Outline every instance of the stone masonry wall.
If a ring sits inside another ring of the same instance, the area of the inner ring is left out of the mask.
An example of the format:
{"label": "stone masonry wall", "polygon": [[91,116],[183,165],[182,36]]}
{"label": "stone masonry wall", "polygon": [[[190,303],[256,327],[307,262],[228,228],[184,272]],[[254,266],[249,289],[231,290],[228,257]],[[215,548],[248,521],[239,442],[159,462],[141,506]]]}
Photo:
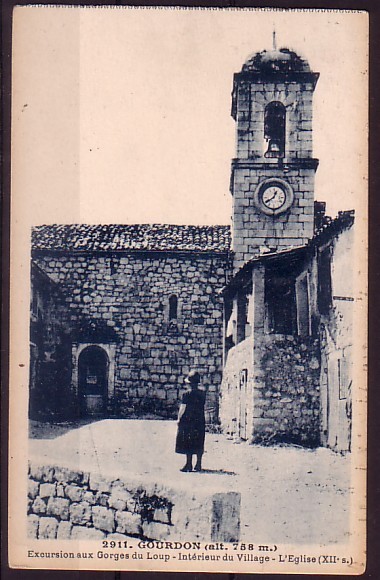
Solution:
{"label": "stone masonry wall", "polygon": [[[288,336],[282,338],[269,335],[257,335],[255,343],[250,337],[229,351],[225,368],[221,390],[221,421],[224,432],[246,439],[254,443],[269,444],[282,442],[299,444],[313,447],[319,444],[320,432],[320,389],[319,382],[320,366],[318,340]],[[246,388],[242,387],[241,381],[244,371],[246,375]]]}
{"label": "stone masonry wall", "polygon": [[[196,368],[202,373],[202,384],[208,388],[206,407],[208,421],[213,422],[217,418],[218,391],[222,370],[222,298],[215,292],[225,284],[227,261],[226,254],[188,254],[152,253],[76,254],[40,252],[33,257],[40,267],[59,284],[67,295],[74,327],[84,315],[88,320],[105,324],[117,334],[115,362],[115,395],[109,402],[109,412],[116,415],[133,416],[149,413],[158,416],[175,417],[184,388],[184,378],[191,368]],[[169,321],[169,297],[174,294],[178,297],[178,319]],[[98,342],[103,343],[100,335]]]}
{"label": "stone masonry wall", "polygon": [[240,494],[235,492],[215,493],[188,493],[172,490],[160,485],[141,482],[125,481],[100,476],[95,473],[86,473],[62,467],[46,465],[31,462],[29,466],[28,493],[28,538],[33,539],[82,540],[98,540],[106,537],[111,540],[127,540],[131,537],[158,540],[172,539],[176,540],[223,541],[230,542],[239,540],[240,532]]}
{"label": "stone masonry wall", "polygon": [[268,335],[260,337],[260,341],[256,339],[255,350],[255,358],[257,362],[255,366],[254,417],[254,441],[266,444],[282,442],[299,444],[314,447],[320,443],[320,360],[319,340],[311,338],[301,337]]}
{"label": "stone masonry wall", "polygon": [[312,83],[287,82],[266,83],[249,81],[240,84],[237,105],[238,138],[237,143],[237,156],[242,159],[263,157],[268,145],[264,138],[264,113],[266,105],[273,101],[278,101],[284,104],[286,111],[286,145],[285,154],[286,158],[303,158],[312,156],[312,110],[313,88]]}
{"label": "stone masonry wall", "polygon": [[[312,82],[287,81],[279,79],[275,82],[261,82],[252,79],[239,82],[236,117],[237,127],[236,158],[233,162],[232,189],[234,200],[233,218],[233,249],[235,253],[234,267],[237,269],[254,255],[260,245],[281,250],[296,245],[302,245],[313,236],[313,200],[315,167],[312,161],[312,103],[314,86]],[[264,214],[255,207],[254,192],[263,180],[276,177],[288,181],[293,188],[295,199],[289,211],[274,218]],[[269,144],[265,139],[264,128],[265,107],[272,101],[280,102],[285,106],[286,114],[285,156],[282,163],[278,164],[278,159],[270,159],[263,157]]]}
{"label": "stone masonry wall", "polygon": [[[313,236],[314,220],[314,169],[296,168],[290,170],[285,174],[282,168],[275,166],[269,171],[264,167],[241,167],[237,166],[234,170],[233,184],[234,206],[233,213],[234,217],[233,228],[233,249],[235,253],[234,266],[237,269],[257,253],[257,248],[261,246],[282,250],[292,246],[305,244]],[[294,192],[294,201],[289,211],[274,217],[266,215],[255,206],[254,193],[260,182],[270,177],[284,179],[291,185]]]}

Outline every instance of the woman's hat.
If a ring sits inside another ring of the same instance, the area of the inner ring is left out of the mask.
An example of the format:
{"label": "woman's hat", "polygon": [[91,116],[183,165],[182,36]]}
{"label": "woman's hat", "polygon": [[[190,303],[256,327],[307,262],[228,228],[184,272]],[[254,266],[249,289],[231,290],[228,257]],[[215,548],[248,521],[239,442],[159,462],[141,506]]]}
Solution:
{"label": "woman's hat", "polygon": [[199,384],[200,380],[200,375],[198,371],[192,370],[191,370],[185,380],[186,383],[195,384]]}

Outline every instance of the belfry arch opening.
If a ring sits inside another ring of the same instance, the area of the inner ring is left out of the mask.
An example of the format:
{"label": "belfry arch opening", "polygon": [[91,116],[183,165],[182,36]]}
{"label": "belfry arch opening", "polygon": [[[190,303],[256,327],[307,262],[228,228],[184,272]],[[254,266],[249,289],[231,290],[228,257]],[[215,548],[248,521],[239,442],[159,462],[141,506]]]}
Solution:
{"label": "belfry arch opening", "polygon": [[272,101],[265,107],[264,118],[264,138],[268,144],[267,150],[263,156],[267,158],[283,158],[285,155],[285,142],[286,120],[286,110],[284,105],[278,101]]}

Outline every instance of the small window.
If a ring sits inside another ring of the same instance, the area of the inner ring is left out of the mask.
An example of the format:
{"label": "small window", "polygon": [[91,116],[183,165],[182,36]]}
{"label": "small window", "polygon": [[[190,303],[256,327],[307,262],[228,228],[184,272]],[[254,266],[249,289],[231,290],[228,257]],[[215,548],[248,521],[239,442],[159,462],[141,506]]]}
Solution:
{"label": "small window", "polygon": [[237,343],[239,343],[246,338],[247,314],[248,304],[248,298],[244,291],[240,291],[238,295],[237,300]]}
{"label": "small window", "polygon": [[225,320],[225,354],[227,354],[230,348],[232,348],[236,343],[236,331],[237,309],[237,300],[226,299],[224,305],[225,310],[224,314]]}
{"label": "small window", "polygon": [[240,391],[246,391],[247,387],[248,369],[245,368],[240,370],[239,381],[239,387]]}
{"label": "small window", "polygon": [[32,314],[36,317],[38,316],[38,294],[36,289],[34,288],[32,288],[32,292],[31,309]]}
{"label": "small window", "polygon": [[297,321],[298,333],[301,336],[308,336],[310,333],[310,323],[309,300],[309,296],[308,277],[306,272],[305,274],[297,279],[296,286],[297,317]]}
{"label": "small window", "polygon": [[289,335],[297,335],[297,330],[296,296],[295,289],[295,284],[294,280],[283,277],[274,276],[267,277],[266,282],[265,296],[268,312],[268,329],[270,333]]}
{"label": "small window", "polygon": [[177,320],[178,316],[178,299],[176,295],[171,295],[169,298],[169,321],[176,320]]}
{"label": "small window", "polygon": [[331,270],[331,255],[330,248],[327,248],[321,252],[318,257],[318,306],[320,314],[324,315],[328,315],[332,304],[332,293]]}
{"label": "small window", "polygon": [[268,148],[264,156],[267,158],[283,158],[285,155],[285,135],[286,113],[285,107],[281,102],[273,101],[266,106],[264,120],[264,137],[268,144]]}

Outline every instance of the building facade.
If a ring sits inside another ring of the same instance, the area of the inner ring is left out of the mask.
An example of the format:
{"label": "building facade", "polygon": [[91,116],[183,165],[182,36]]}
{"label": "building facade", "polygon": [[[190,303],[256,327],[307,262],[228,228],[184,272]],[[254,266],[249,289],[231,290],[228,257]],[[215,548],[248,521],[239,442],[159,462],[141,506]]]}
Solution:
{"label": "building facade", "polygon": [[71,325],[69,313],[65,297],[59,285],[32,261],[31,268],[30,340],[30,382],[29,413],[31,417],[37,417],[55,419],[64,418],[72,413],[73,409],[69,407],[71,400]]}
{"label": "building facade", "polygon": [[342,282],[347,276],[350,247],[346,238],[352,238],[353,214],[346,212],[325,224],[306,245],[267,254],[250,260],[232,278],[224,290],[225,306],[225,362],[221,392],[220,417],[224,431],[237,438],[259,443],[294,443],[314,447],[322,444],[340,451],[348,451],[350,447],[351,418],[352,336],[352,317],[353,297],[349,285],[342,290]]}
{"label": "building facade", "polygon": [[70,324],[71,366],[70,389],[81,415],[175,417],[182,394],[186,389],[184,378],[191,368],[199,368],[207,394],[207,416],[209,424],[217,421],[220,383],[222,374],[222,334],[223,300],[219,292],[226,283],[229,270],[230,229],[226,226],[201,227],[189,226],[100,226],[69,225],[36,227],[33,232],[32,249],[33,263],[59,288],[65,299]]}
{"label": "building facade", "polygon": [[314,177],[319,161],[313,158],[312,139],[312,100],[319,74],[311,71],[308,62],[287,49],[258,52],[246,62],[234,78],[232,113],[237,125],[236,159],[232,163],[231,191],[233,198],[233,275],[224,290],[225,306],[224,372],[221,388],[220,420],[225,431],[236,438],[267,444],[283,442],[314,446],[322,444],[344,451],[350,449],[351,403],[352,292],[344,292],[340,285],[350,271],[352,243],[346,243],[353,224],[352,212],[342,213],[333,221],[324,216],[324,204],[314,201]]}
{"label": "building facade", "polygon": [[[319,75],[311,70],[307,61],[288,49],[275,49],[254,54],[233,77],[232,115],[236,123],[236,154],[231,171],[232,231],[229,226],[111,225],[50,225],[35,227],[32,236],[32,311],[37,287],[33,280],[44,279],[46,297],[38,299],[45,324],[54,316],[52,305],[56,299],[61,316],[54,340],[67,346],[62,352],[66,372],[53,371],[66,395],[67,409],[82,416],[175,417],[184,388],[184,378],[192,367],[200,370],[207,393],[207,420],[237,439],[263,443],[284,442],[313,446],[326,445],[340,451],[350,450],[352,373],[352,326],[353,290],[345,283],[342,287],[343,274],[351,265],[353,213],[343,211],[334,221],[325,217],[323,203],[314,201],[314,179],[319,161],[313,157],[313,95]],[[33,313],[31,329],[31,391],[45,394],[32,398],[31,417],[51,415],[47,383],[41,370],[49,344],[41,338],[35,347]]]}

